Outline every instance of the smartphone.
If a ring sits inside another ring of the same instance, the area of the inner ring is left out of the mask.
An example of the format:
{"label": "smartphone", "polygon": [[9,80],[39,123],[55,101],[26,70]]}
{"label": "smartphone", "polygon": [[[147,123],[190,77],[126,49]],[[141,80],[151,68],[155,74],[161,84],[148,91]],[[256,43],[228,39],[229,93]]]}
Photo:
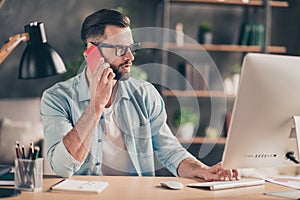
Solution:
{"label": "smartphone", "polygon": [[91,71],[93,73],[96,67],[99,63],[100,58],[102,57],[101,53],[97,46],[93,45],[92,46],[85,50],[83,53],[84,58],[87,64],[87,65]]}

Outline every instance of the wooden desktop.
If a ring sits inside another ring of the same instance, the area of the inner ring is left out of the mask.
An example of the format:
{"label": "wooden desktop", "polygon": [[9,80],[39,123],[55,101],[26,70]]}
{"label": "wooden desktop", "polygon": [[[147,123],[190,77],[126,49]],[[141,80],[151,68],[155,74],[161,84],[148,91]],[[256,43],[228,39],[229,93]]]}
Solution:
{"label": "wooden desktop", "polygon": [[160,181],[171,180],[181,181],[184,185],[201,180],[175,177],[136,177],[114,176],[75,176],[71,179],[82,180],[92,180],[105,181],[109,182],[109,186],[99,194],[91,194],[75,192],[74,193],[66,192],[57,192],[49,191],[50,187],[60,181],[63,178],[51,177],[45,177],[43,184],[43,191],[37,192],[29,192],[23,191],[20,195],[13,197],[3,198],[9,200],[23,200],[27,199],[46,200],[55,200],[98,199],[121,200],[144,199],[157,200],[161,199],[168,200],[175,200],[179,199],[183,200],[192,199],[232,199],[281,199],[272,196],[264,195],[265,192],[281,191],[290,189],[282,186],[269,183],[266,182],[264,185],[247,187],[235,189],[231,189],[216,191],[212,191],[194,188],[186,187],[180,190],[171,190],[160,186]]}

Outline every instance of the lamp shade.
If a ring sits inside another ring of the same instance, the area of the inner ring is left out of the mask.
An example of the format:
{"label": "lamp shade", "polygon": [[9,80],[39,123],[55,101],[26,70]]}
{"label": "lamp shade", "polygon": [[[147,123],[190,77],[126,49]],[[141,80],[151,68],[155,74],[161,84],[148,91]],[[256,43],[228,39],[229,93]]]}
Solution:
{"label": "lamp shade", "polygon": [[27,46],[24,51],[20,62],[19,71],[19,79],[27,79],[40,78],[54,75],[64,73],[66,70],[65,65],[62,59],[59,55],[47,42],[44,25],[45,24],[35,22],[25,26],[25,30],[29,35],[29,39],[27,42]]}

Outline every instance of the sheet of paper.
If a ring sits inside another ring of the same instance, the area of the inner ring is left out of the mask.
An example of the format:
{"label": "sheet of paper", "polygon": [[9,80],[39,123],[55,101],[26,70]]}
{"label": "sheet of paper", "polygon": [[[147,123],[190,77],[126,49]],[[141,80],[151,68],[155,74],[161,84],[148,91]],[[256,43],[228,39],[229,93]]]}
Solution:
{"label": "sheet of paper", "polygon": [[282,176],[284,177],[268,178],[264,179],[269,182],[281,185],[295,189],[300,189],[300,177],[286,176]]}
{"label": "sheet of paper", "polygon": [[265,195],[269,195],[273,196],[280,197],[287,199],[293,199],[297,200],[300,199],[300,190],[288,190],[290,191],[285,191],[271,192],[265,193]]}

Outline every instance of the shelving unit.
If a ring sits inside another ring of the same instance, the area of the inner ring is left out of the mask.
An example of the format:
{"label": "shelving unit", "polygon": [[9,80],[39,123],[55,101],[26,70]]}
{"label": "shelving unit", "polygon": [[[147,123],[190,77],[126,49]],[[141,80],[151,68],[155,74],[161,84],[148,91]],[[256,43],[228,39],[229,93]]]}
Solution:
{"label": "shelving unit", "polygon": [[[204,45],[189,44],[187,43],[182,46],[179,46],[175,43],[163,42],[162,44],[158,43],[150,43],[152,42],[141,44],[146,48],[158,48],[174,50],[195,51],[201,51],[216,52],[223,53],[221,52],[232,53],[239,53],[244,54],[249,52],[276,53],[286,53],[287,51],[286,47],[282,46],[271,46],[271,33],[272,13],[272,9],[278,7],[284,8],[289,6],[288,2],[284,1],[258,0],[162,0],[163,12],[163,28],[170,28],[171,8],[171,4],[178,4],[182,5],[191,4],[205,4],[213,6],[225,5],[229,7],[235,5],[233,6],[252,7],[262,7],[258,9],[264,9],[264,16],[263,21],[265,32],[264,37],[264,41],[263,45],[259,46],[251,46],[232,44],[208,44],[210,45],[202,44]],[[227,95],[222,91],[214,91],[198,90],[194,91],[182,90],[165,90],[165,89],[161,91],[163,96],[166,100],[169,98],[196,96],[198,98],[204,99],[215,98],[224,98],[228,99],[233,103],[235,96],[233,95]],[[197,137],[191,142],[194,144],[202,144],[205,140],[206,144],[208,142],[202,137]],[[168,53],[162,53],[162,62],[168,66],[169,61],[169,57]],[[217,140],[217,144],[224,144],[227,138],[220,138]],[[161,74],[162,78],[162,82],[164,83],[166,75],[166,73],[163,69]],[[168,34],[164,33],[164,40],[169,41]],[[216,139],[211,141],[216,142]],[[185,140],[180,142],[185,143]]]}
{"label": "shelving unit", "polygon": [[[249,6],[256,7],[264,7],[265,13],[265,18],[264,22],[265,28],[265,44],[261,47],[257,47],[253,50],[256,52],[264,52],[277,53],[281,53],[286,51],[284,47],[269,47],[270,41],[270,36],[272,16],[272,7],[287,7],[289,6],[288,2],[284,1],[261,0],[163,0],[163,5],[164,9],[163,13],[164,19],[163,25],[165,28],[169,28],[170,14],[170,4],[185,4],[189,3],[200,4],[225,5],[233,5],[249,7]],[[218,45],[214,45],[213,47],[207,47],[209,51],[215,51],[215,49],[218,51],[229,51],[233,48],[236,52],[240,47],[240,51],[245,52],[245,47],[236,45],[232,47],[226,45],[225,46],[218,47]],[[246,50],[247,51],[252,52],[252,49]],[[277,52],[277,48],[278,50],[280,52]]]}

